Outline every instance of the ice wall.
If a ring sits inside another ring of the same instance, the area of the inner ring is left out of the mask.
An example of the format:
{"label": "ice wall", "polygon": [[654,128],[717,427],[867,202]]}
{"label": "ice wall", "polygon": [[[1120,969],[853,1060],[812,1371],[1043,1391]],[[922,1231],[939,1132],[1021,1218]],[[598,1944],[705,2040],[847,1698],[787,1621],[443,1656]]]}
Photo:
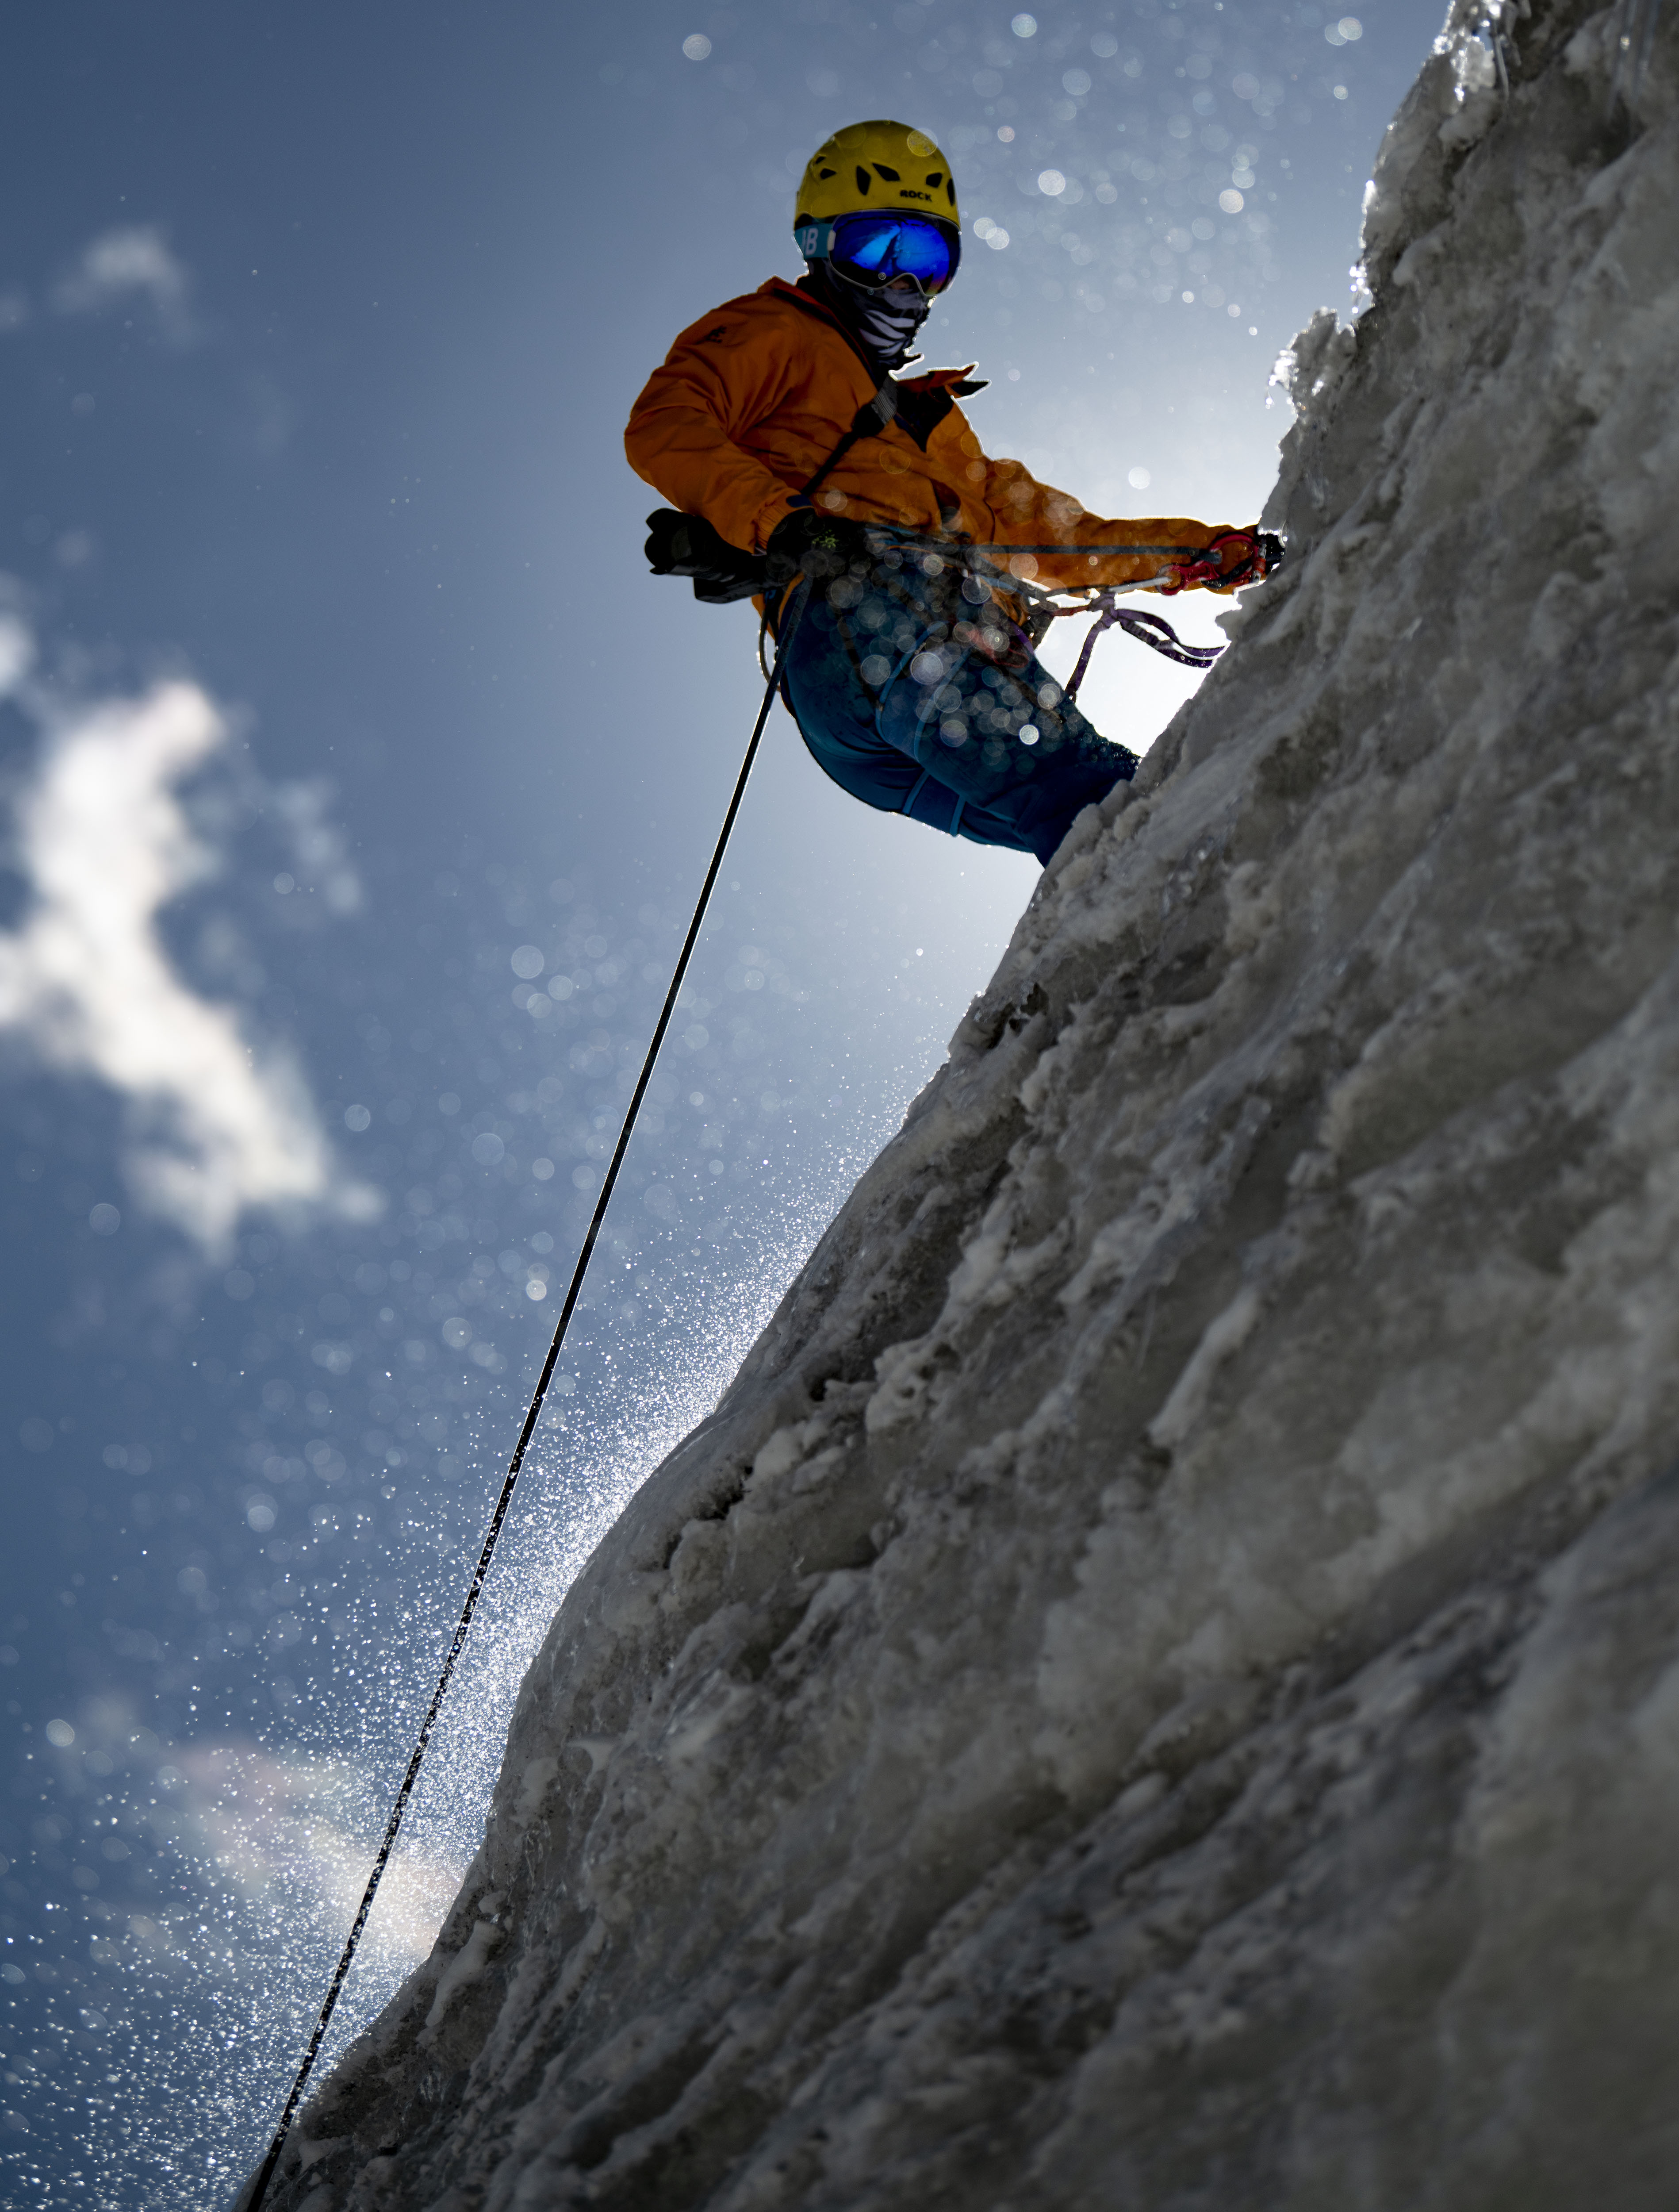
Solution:
{"label": "ice wall", "polygon": [[1671,2209],[1679,2148],[1679,139],[1670,18],[1637,87],[1621,16],[1506,0],[1501,25],[1460,9],[1385,142],[1367,220],[1371,309],[1352,331],[1321,317],[1297,347],[1294,427],[1273,507],[1297,557],[1231,618],[1235,647],[1128,788],[1076,827],[938,1076],[836,1222],[719,1409],[652,1478],[569,1597],[524,1689],[486,1841],[435,1952],[304,2115],[272,2202],[314,2212],[500,2212],[575,2204],[643,2212],[990,2212]]}

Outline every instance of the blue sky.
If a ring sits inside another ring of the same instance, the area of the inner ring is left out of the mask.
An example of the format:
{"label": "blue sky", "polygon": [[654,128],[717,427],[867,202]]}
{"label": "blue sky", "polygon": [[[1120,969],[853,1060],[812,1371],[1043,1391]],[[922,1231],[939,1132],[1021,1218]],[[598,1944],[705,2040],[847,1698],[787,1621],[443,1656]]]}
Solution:
{"label": "blue sky", "polygon": [[[1382,130],[1437,28],[1434,5],[1376,0],[1345,19],[1293,0],[1134,0],[1016,15],[962,0],[587,10],[499,0],[360,7],[65,0],[11,23],[0,101],[0,1079],[6,1554],[0,1563],[1,2155],[35,2204],[201,2206],[258,2154],[312,2014],[460,1589],[756,704],[750,610],[705,610],[640,562],[648,491],[621,459],[627,408],[678,327],[773,272],[792,276],[792,182],[829,128],[893,113],[940,137],[954,160],[967,231],[961,276],[924,335],[930,361],[980,362],[979,434],[1100,510],[1251,520],[1269,489],[1286,412],[1267,386],[1275,356],[1319,303],[1347,307],[1360,198]],[[472,1844],[517,1676],[567,1581],[630,1488],[716,1394],[857,1174],[892,1130],[1006,941],[1036,870],[858,807],[827,783],[778,718],[493,1591],[344,2025],[347,2031],[423,1950]],[[1193,679],[1110,639],[1082,701],[1107,733],[1143,749]],[[1183,608],[1187,635],[1213,641],[1212,605]]]}

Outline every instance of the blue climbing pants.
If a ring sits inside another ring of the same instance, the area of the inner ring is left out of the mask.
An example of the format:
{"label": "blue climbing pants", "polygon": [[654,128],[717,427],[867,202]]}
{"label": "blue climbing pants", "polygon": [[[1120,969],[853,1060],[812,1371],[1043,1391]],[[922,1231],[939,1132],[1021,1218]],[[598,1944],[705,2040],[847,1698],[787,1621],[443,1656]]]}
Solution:
{"label": "blue climbing pants", "polygon": [[980,842],[1027,851],[1046,863],[1080,811],[1135,774],[1137,757],[1100,736],[1037,659],[1027,638],[992,601],[985,582],[906,552],[840,576],[811,598],[792,640],[784,671],[784,694],[809,750],[828,776],[864,803]]}

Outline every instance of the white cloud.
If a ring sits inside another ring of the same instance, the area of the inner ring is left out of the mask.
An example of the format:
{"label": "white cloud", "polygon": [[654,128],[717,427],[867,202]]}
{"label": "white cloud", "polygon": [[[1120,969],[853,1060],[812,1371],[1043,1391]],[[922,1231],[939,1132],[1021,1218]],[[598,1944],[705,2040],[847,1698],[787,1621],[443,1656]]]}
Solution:
{"label": "white cloud", "polygon": [[141,297],[148,300],[167,328],[181,337],[190,333],[189,274],[155,225],[116,227],[93,239],[54,290],[54,305],[66,313],[95,313]]}
{"label": "white cloud", "polygon": [[0,700],[15,690],[27,674],[33,660],[33,641],[28,628],[15,612],[0,604]]}
{"label": "white cloud", "polygon": [[[158,915],[182,891],[215,871],[217,854],[191,830],[174,787],[227,742],[227,724],[198,685],[173,680],[137,699],[99,701],[61,717],[50,731],[37,773],[15,799],[14,864],[34,893],[16,931],[0,934],[0,1031],[15,1031],[50,1068],[102,1079],[126,1099],[131,1121],[125,1171],[137,1202],[180,1227],[213,1256],[225,1252],[241,1212],[251,1207],[319,1206],[364,1219],[378,1210],[378,1194],[345,1181],[328,1146],[300,1074],[285,1052],[246,1040],[235,1007],[198,997],[175,971],[157,927]],[[0,672],[9,647],[15,684],[27,666],[28,640],[20,623],[0,610]]]}

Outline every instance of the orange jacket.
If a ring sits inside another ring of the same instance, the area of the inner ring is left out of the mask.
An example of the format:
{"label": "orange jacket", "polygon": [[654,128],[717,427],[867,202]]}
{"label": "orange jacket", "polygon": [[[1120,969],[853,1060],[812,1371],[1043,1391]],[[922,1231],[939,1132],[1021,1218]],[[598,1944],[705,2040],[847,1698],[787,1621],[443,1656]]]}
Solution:
{"label": "orange jacket", "polygon": [[[728,543],[758,552],[876,389],[869,371],[837,321],[810,292],[773,277],[752,294],[730,301],[682,332],[637,400],[625,436],[630,465],[678,510],[703,515]],[[1185,519],[1117,519],[1092,516],[1072,496],[1040,483],[1017,461],[987,458],[956,399],[975,387],[965,369],[938,369],[899,380],[900,392],[926,396],[906,405],[925,433],[924,447],[900,420],[853,446],[815,495],[820,503],[852,519],[898,526],[922,534],[957,534],[979,544],[1112,544],[1205,547],[1224,527]],[[1052,585],[1114,585],[1151,578],[1166,565],[1156,556],[1015,556],[1014,573]],[[1241,557],[1240,546],[1229,549],[1227,568]]]}

